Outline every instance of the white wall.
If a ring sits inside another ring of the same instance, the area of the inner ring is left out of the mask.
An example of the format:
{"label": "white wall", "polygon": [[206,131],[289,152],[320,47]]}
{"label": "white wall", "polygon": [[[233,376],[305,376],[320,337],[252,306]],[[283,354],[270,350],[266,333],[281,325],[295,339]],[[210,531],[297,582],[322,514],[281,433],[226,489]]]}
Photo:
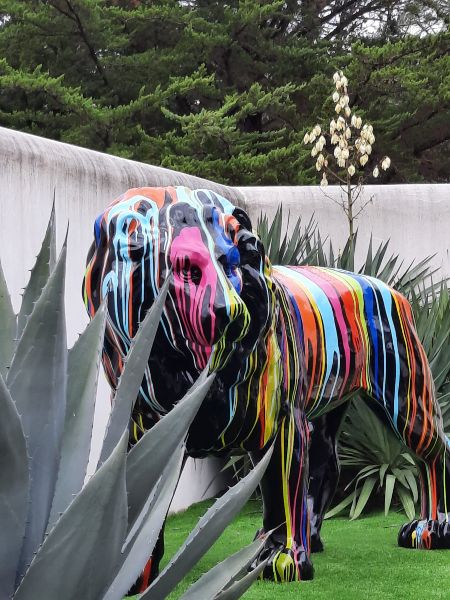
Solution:
{"label": "white wall", "polygon": [[[371,233],[374,246],[378,246],[380,242],[390,240],[388,254],[397,253],[404,259],[404,267],[408,266],[410,262],[434,255],[432,263],[435,267],[439,267],[441,277],[450,276],[450,184],[415,184],[413,185],[388,185],[366,186],[361,197],[361,202],[365,203],[372,198],[357,221],[358,235],[357,251],[355,265],[362,261],[366,254]],[[285,219],[290,211],[290,229],[292,229],[298,217],[302,215],[302,221],[305,226],[313,215],[317,222],[322,237],[328,236],[332,240],[335,251],[342,249],[348,236],[347,220],[341,208],[327,196],[319,186],[301,186],[281,187],[256,187],[236,188],[244,195],[244,205],[254,224],[262,211],[270,217],[274,216],[278,206],[282,203]],[[331,186],[324,191],[337,202],[340,198],[340,190],[338,186]]]}
{"label": "white wall", "polygon": [[[42,240],[55,193],[59,249],[69,221],[68,256],[66,290],[66,311],[68,319],[68,341],[71,346],[88,321],[81,298],[81,285],[87,251],[91,243],[94,219],[111,200],[130,187],[176,185],[213,188],[247,209],[255,224],[261,209],[272,217],[281,201],[286,212],[291,211],[291,227],[300,213],[307,220],[314,213],[322,234],[330,236],[337,250],[346,238],[346,221],[339,208],[316,187],[286,187],[230,188],[179,173],[0,128],[0,211],[1,241],[0,256],[15,308],[19,306],[21,289],[26,285],[29,273]],[[450,263],[448,233],[450,226],[450,185],[412,185],[408,186],[372,186],[365,191],[374,198],[360,220],[358,248],[365,251],[368,244],[361,242],[373,232],[375,242],[391,238],[391,249],[397,251],[408,261],[436,253],[435,264],[442,267],[444,275],[450,276]],[[222,479],[217,477],[217,460],[188,461],[172,506],[172,510],[179,510],[201,498],[213,495],[222,486]],[[97,456],[109,408],[109,390],[103,377],[99,389],[92,455]],[[336,195],[339,191],[330,187],[327,193]]]}

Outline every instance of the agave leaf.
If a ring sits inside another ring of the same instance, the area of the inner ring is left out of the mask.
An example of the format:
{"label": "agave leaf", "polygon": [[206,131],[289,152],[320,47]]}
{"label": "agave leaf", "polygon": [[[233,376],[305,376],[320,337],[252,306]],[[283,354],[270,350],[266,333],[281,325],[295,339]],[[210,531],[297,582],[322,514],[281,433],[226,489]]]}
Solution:
{"label": "agave leaf", "polygon": [[396,278],[401,267],[401,263],[396,270],[396,266],[398,261],[398,255],[392,255],[387,261],[385,265],[381,271],[377,275],[378,278],[385,282],[389,284],[393,284]]}
{"label": "agave leaf", "polygon": [[212,598],[236,581],[245,571],[256,556],[261,552],[266,539],[266,535],[262,539],[258,539],[249,545],[228,557],[200,577],[187,591],[179,600],[197,600],[200,598]]}
{"label": "agave leaf", "polygon": [[415,466],[415,464],[414,460],[410,454],[408,453],[410,452],[406,452],[402,453],[402,455],[405,459],[406,460],[411,464]]}
{"label": "agave leaf", "polygon": [[338,267],[345,270],[354,271],[354,252],[357,242],[357,232],[353,235],[353,240],[349,237],[345,245],[341,255],[338,260]]}
{"label": "agave leaf", "polygon": [[0,261],[0,375],[5,379],[9,367],[13,356],[17,331],[17,321],[13,309],[11,300],[5,279],[2,267]]}
{"label": "agave leaf", "polygon": [[380,244],[377,249],[373,258],[372,265],[373,263],[372,269],[372,273],[376,278],[381,269],[381,265],[390,242],[389,240]]}
{"label": "agave leaf", "polygon": [[436,270],[431,271],[431,261],[435,255],[430,255],[415,265],[413,260],[394,284],[400,291],[406,291],[417,286],[417,284],[427,276],[430,276],[436,272]]}
{"label": "agave leaf", "polygon": [[351,518],[353,520],[359,517],[368,501],[374,487],[376,483],[376,478],[372,476],[365,479],[363,486],[360,493]]}
{"label": "agave leaf", "polygon": [[132,586],[144,568],[151,554],[159,536],[178,482],[182,466],[185,449],[184,444],[178,444],[179,448],[172,452],[161,477],[157,483],[155,492],[148,505],[144,506],[145,514],[142,523],[123,553],[121,558],[122,566],[117,570],[113,581],[101,600],[120,600]]}
{"label": "agave leaf", "polygon": [[356,492],[354,490],[353,492],[337,505],[332,509],[325,514],[324,519],[328,519],[333,517],[340,513],[345,508],[350,504],[352,503],[355,497]]}
{"label": "agave leaf", "polygon": [[230,457],[226,464],[221,468],[221,472],[223,472],[232,467],[233,467],[241,461],[243,460],[244,456],[236,455],[238,456],[234,456]]}
{"label": "agave leaf", "polygon": [[380,468],[380,485],[382,488],[384,479],[387,469],[389,468],[389,464],[387,463],[383,463]]}
{"label": "agave leaf", "polygon": [[208,510],[188,537],[182,546],[159,576],[141,597],[142,600],[157,600],[165,598],[200,558],[210,547],[237,513],[239,512],[256,488],[267,466],[273,451],[272,446],[262,459],[247,476],[239,481],[235,486],[231,488],[220,498]]}
{"label": "agave leaf", "polygon": [[67,507],[83,486],[86,474],[90,451],[99,366],[103,344],[105,319],[106,311],[103,305],[69,352],[68,358],[67,403],[66,409],[64,431],[58,475],[47,532],[52,527],[60,515]]}
{"label": "agave leaf", "polygon": [[214,600],[238,600],[259,576],[271,558],[269,556],[267,559],[257,565],[256,568],[246,575],[241,579],[230,586],[214,597]]}
{"label": "agave leaf", "polygon": [[56,249],[55,207],[53,202],[52,209],[45,236],[34,266],[31,272],[30,279],[22,297],[21,307],[18,316],[18,338],[22,335],[27,319],[31,314],[38,299],[55,265]]}
{"label": "agave leaf", "polygon": [[[261,213],[258,219],[257,228],[258,236],[263,244],[267,255],[272,263],[276,265],[293,265],[317,263],[317,255],[322,250],[318,246],[315,235],[317,225],[313,216],[302,232],[302,220],[299,216],[289,237],[287,230],[289,228],[290,214],[288,214],[287,223],[284,228],[285,233],[281,242],[281,234],[283,227],[283,210],[281,204],[277,210],[269,229],[267,216]],[[317,240],[321,240],[319,234]]]}
{"label": "agave leaf", "polygon": [[127,442],[127,437],[125,433],[107,460],[93,476],[61,517],[45,540],[39,552],[34,559],[13,600],[81,600],[98,600],[113,575],[119,556],[126,529],[127,509],[125,478],[125,469]]}
{"label": "agave leaf", "polygon": [[373,276],[374,275],[373,266],[373,237],[372,233],[371,233],[367,252],[365,262],[363,267],[363,271],[360,270],[360,272],[364,272],[365,274]]}
{"label": "agave leaf", "polygon": [[126,358],[125,368],[120,378],[108,423],[99,461],[99,465],[106,460],[128,426],[131,412],[137,397],[147,365],[153,343],[160,321],[168,289],[170,278],[167,278],[155,302],[147,313],[136,334],[132,341],[131,347]]}
{"label": "agave leaf", "polygon": [[270,233],[272,238],[271,248],[271,252],[274,256],[275,262],[278,263],[279,258],[279,254],[281,234],[283,215],[282,206],[280,205],[276,213],[274,220],[270,229]]}
{"label": "agave leaf", "polygon": [[66,243],[64,243],[57,265],[48,280],[27,322],[12,362],[6,382],[21,417],[30,460],[31,495],[26,534],[19,570],[21,575],[42,541],[47,527],[54,492],[58,469],[65,413],[67,352],[64,298]]}
{"label": "agave leaf", "polygon": [[359,482],[360,480],[370,476],[375,473],[380,471],[379,470],[379,466],[369,465],[360,470],[352,480],[346,485],[345,490],[349,489],[356,480]]}
{"label": "agave leaf", "polygon": [[399,481],[400,483],[406,487],[408,487],[408,485],[403,470],[395,467],[393,467],[392,470],[393,473]]}
{"label": "agave leaf", "polygon": [[404,475],[407,482],[411,490],[414,504],[418,503],[418,488],[416,478],[411,470],[405,469],[404,471]]}
{"label": "agave leaf", "polygon": [[385,515],[387,516],[390,508],[394,489],[396,480],[395,476],[391,474],[386,475],[385,492]]}
{"label": "agave leaf", "polygon": [[194,385],[180,402],[151,429],[139,441],[130,451],[127,462],[127,483],[129,511],[129,529],[133,526],[135,520],[141,511],[151,490],[156,483],[167,463],[167,457],[172,456],[181,439],[183,440],[214,379],[214,374],[208,376],[205,370]]}
{"label": "agave leaf", "polygon": [[25,527],[28,509],[29,487],[29,470],[26,443],[19,414],[0,374],[0,528],[2,539],[0,546],[0,600],[9,600],[14,590],[16,573],[25,533]]}
{"label": "agave leaf", "polygon": [[405,488],[400,485],[397,489],[397,492],[403,506],[405,512],[409,520],[413,520],[415,517],[415,508],[413,500],[410,493]]}

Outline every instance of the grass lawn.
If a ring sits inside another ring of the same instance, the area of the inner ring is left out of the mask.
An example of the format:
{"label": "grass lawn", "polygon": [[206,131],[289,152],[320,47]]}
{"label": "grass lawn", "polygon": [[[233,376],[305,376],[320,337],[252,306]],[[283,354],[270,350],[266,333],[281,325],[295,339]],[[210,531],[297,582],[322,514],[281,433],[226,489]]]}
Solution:
{"label": "grass lawn", "polygon": [[[336,518],[325,523],[323,530],[323,537],[326,547],[323,553],[313,555],[315,570],[315,580],[308,582],[281,585],[268,582],[256,582],[242,598],[249,600],[287,600],[292,599],[311,600],[324,599],[331,600],[368,599],[425,600],[436,598],[450,600],[450,551],[415,551],[397,547],[396,542],[398,527],[406,520],[403,514],[392,513],[386,518],[382,515],[372,515],[352,522],[344,518]],[[261,521],[260,505],[253,500],[244,509],[239,517],[228,528],[212,548],[170,597],[174,599],[204,572],[226,557],[251,541]],[[191,507],[188,511],[169,517],[166,529],[166,553],[164,564],[169,556],[173,555],[209,504],[204,502]]]}

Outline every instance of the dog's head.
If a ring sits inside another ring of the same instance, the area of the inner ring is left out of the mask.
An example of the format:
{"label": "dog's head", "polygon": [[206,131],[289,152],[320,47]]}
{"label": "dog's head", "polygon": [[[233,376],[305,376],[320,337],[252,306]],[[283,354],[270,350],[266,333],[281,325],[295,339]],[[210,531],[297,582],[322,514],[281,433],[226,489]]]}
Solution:
{"label": "dog's head", "polygon": [[164,335],[172,348],[189,358],[197,371],[202,370],[210,359],[210,367],[215,370],[223,368],[234,350],[241,344],[248,348],[255,343],[269,323],[272,306],[269,270],[262,245],[251,229],[251,223],[246,213],[218,194],[207,190],[190,190],[184,187],[131,189],[113,203],[95,220],[95,240],[91,248],[83,288],[87,310],[92,317],[103,300],[107,296],[108,316],[107,339],[125,357],[131,339],[167,277],[172,277],[158,335]]}

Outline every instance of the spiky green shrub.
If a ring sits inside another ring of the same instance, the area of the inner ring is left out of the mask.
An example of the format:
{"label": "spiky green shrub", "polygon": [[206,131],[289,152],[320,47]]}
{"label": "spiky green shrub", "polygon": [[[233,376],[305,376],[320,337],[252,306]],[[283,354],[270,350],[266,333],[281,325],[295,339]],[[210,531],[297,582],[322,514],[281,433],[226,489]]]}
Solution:
{"label": "spiky green shrub", "polygon": [[[290,219],[290,213],[288,213],[287,222],[283,228],[283,209],[281,204],[277,210],[274,218],[270,226],[268,216],[261,214],[257,222],[257,234],[263,243],[267,255],[273,264],[278,265],[296,265],[311,264],[318,252],[318,241],[320,241],[320,236],[316,237],[317,225],[312,217],[303,228],[301,216],[295,222],[292,234],[288,235],[288,230]],[[285,229],[284,235],[282,236],[283,229]]]}
{"label": "spiky green shrub", "polygon": [[[362,397],[351,401],[343,424],[338,450],[343,472],[350,475],[350,480],[340,492],[344,499],[328,513],[327,517],[335,516],[350,505],[350,518],[358,518],[374,494],[383,493],[386,514],[394,501],[399,503],[409,518],[413,518],[418,498],[417,470],[414,461],[403,444],[386,424],[370,407]],[[389,242],[381,243],[375,250],[370,238],[365,258],[357,268],[357,272],[379,278],[407,296],[411,303],[418,333],[430,361],[438,397],[444,417],[444,428],[447,433],[450,429],[450,306],[447,282],[433,282],[432,277],[435,273],[431,267],[431,257],[405,265],[398,254],[388,254]],[[258,233],[272,262],[276,264],[324,266],[351,270],[354,263],[353,253],[359,242],[356,234],[352,245],[349,239],[341,252],[336,253],[331,241],[323,240],[315,223],[311,221],[302,229],[299,218],[291,235],[281,232],[288,229],[283,224],[283,214],[280,206],[270,227],[267,218],[261,215],[258,221]],[[286,252],[287,248],[295,248],[294,252]]]}
{"label": "spiky green shrub", "polygon": [[358,518],[365,508],[373,492],[383,492],[385,515],[389,511],[393,497],[398,498],[407,517],[413,520],[418,496],[417,470],[414,461],[402,442],[396,437],[385,423],[363,402],[359,400],[350,403],[345,419],[338,446],[340,462],[343,469],[354,475],[344,489],[347,494],[341,502],[326,514],[326,519],[336,515],[350,505],[349,515],[352,520]]}
{"label": "spiky green shrub", "polygon": [[[85,485],[92,429],[97,380],[104,334],[105,308],[100,310],[71,350],[67,349],[65,325],[64,294],[66,242],[55,265],[54,213],[23,298],[19,316],[14,314],[3,274],[0,267],[0,483],[0,600],[118,600],[127,592],[142,570],[154,547],[177,484],[183,459],[187,431],[213,380],[204,372],[183,399],[128,452],[128,425],[132,408],[142,380],[167,293],[167,283],[143,321],[133,341],[114,400],[96,471]],[[254,491],[270,457],[270,450],[259,465],[209,509],[177,554],[142,598],[164,598],[208,549]],[[194,585],[198,598],[239,597],[257,576],[264,564],[248,574],[245,570],[264,544],[263,540],[252,544],[217,567]]]}

